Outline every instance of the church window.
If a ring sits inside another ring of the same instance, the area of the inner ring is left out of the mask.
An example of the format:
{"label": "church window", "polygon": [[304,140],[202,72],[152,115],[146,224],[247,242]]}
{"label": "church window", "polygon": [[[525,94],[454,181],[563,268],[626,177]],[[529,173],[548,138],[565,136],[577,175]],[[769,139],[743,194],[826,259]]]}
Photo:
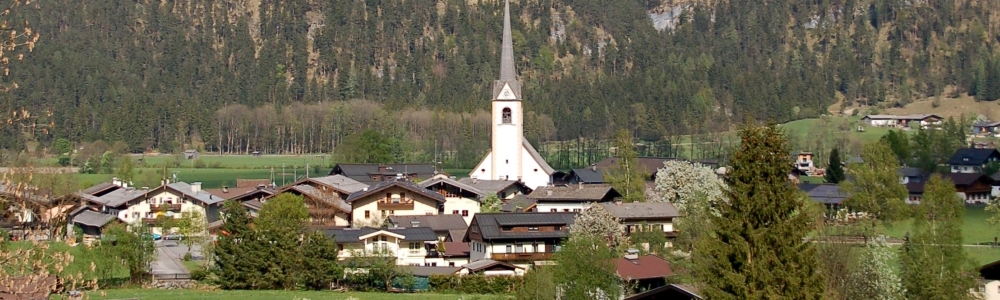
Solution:
{"label": "church window", "polygon": [[510,123],[512,122],[512,118],[511,109],[509,108],[504,108],[502,111],[502,123]]}
{"label": "church window", "polygon": [[505,164],[509,164],[509,160],[505,160]]}

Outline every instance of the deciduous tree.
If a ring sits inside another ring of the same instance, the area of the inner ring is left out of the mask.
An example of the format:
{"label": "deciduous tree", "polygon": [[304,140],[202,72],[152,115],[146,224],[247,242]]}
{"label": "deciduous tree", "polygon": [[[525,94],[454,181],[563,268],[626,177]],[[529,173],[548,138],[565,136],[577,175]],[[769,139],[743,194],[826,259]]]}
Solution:
{"label": "deciduous tree", "polygon": [[258,216],[254,222],[262,238],[268,242],[270,253],[267,261],[269,265],[267,275],[279,288],[290,289],[296,286],[301,270],[302,258],[300,249],[301,239],[306,232],[309,215],[304,203],[304,199],[300,196],[288,193],[284,193],[268,200],[261,209]]}
{"label": "deciduous tree", "polygon": [[615,141],[617,165],[604,171],[604,177],[605,181],[611,184],[622,196],[624,202],[641,202],[645,201],[644,196],[646,176],[638,168],[638,164],[634,141],[631,133],[623,129],[618,132],[615,136]]}
{"label": "deciduous tree", "polygon": [[861,155],[864,162],[849,165],[847,171],[847,179],[841,183],[841,189],[851,196],[845,203],[850,209],[867,213],[873,218],[873,227],[879,222],[891,222],[908,216],[908,208],[904,202],[907,195],[906,188],[900,184],[898,172],[899,164],[890,147],[884,142],[875,142],[863,146]]}
{"label": "deciduous tree", "polygon": [[599,204],[594,204],[575,217],[574,223],[569,229],[571,234],[579,234],[596,236],[601,237],[606,240],[606,245],[614,249],[619,253],[624,253],[624,247],[628,247],[631,244],[625,231],[625,227],[619,218],[615,217],[612,213]]}
{"label": "deciduous tree", "polygon": [[111,245],[110,250],[116,257],[120,259],[120,263],[126,266],[129,272],[130,281],[134,283],[139,283],[147,278],[149,270],[149,264],[155,260],[156,254],[156,250],[152,236],[149,227],[145,226],[145,222],[135,222],[137,223],[127,225],[123,224],[112,224],[103,232],[101,243]]}
{"label": "deciduous tree", "polygon": [[718,203],[719,216],[711,216],[713,226],[709,237],[698,239],[694,250],[695,276],[702,284],[702,292],[710,299],[759,299],[774,298],[819,299],[824,295],[824,280],[817,263],[815,244],[803,240],[814,226],[803,198],[787,178],[788,166],[792,163],[784,135],[774,126],[758,126],[748,125],[740,130],[741,143],[731,158],[732,171],[727,174],[728,200]]}
{"label": "deciduous tree", "polygon": [[480,212],[485,213],[493,213],[500,212],[502,204],[501,200],[496,193],[488,193],[482,200],[481,205]]}
{"label": "deciduous tree", "polygon": [[846,293],[847,299],[903,300],[906,293],[901,280],[892,264],[897,261],[897,256],[893,249],[887,245],[884,236],[879,236],[862,248],[860,257],[856,259],[855,264],[849,277]]}
{"label": "deciduous tree", "polygon": [[554,255],[554,259],[557,265],[553,267],[554,281],[561,299],[618,299],[621,293],[615,265],[612,260],[620,255],[610,247],[607,247],[607,238],[600,236],[582,233],[573,233],[563,244],[561,250]]}
{"label": "deciduous tree", "polygon": [[907,297],[911,299],[976,299],[970,290],[974,290],[977,285],[977,276],[974,265],[962,246],[962,229],[964,209],[961,199],[957,197],[954,184],[949,180],[933,174],[926,185],[921,204],[914,208],[913,232],[908,233],[902,249],[901,272]]}

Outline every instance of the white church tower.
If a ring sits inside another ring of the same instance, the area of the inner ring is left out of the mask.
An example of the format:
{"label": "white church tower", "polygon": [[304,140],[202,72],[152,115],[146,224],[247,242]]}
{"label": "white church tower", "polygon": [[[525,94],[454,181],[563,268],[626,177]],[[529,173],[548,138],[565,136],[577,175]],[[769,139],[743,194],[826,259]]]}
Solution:
{"label": "white church tower", "polygon": [[470,177],[488,180],[500,180],[521,181],[531,188],[547,185],[554,170],[544,161],[538,153],[523,136],[523,115],[521,87],[516,77],[512,41],[509,7],[509,0],[505,0],[504,9],[500,77],[494,84],[492,95],[491,140],[491,151],[477,167],[470,173]]}

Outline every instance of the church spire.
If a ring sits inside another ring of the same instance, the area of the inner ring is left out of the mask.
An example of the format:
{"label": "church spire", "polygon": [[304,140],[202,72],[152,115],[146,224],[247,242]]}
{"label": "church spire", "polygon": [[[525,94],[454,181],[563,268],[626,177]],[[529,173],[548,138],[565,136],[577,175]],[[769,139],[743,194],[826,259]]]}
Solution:
{"label": "church spire", "polygon": [[500,76],[494,85],[493,96],[493,100],[521,100],[521,95],[520,83],[517,80],[517,75],[515,67],[512,41],[512,37],[510,17],[509,0],[504,0],[504,9],[501,57]]}
{"label": "church spire", "polygon": [[504,11],[502,40],[501,67],[500,81],[512,81],[516,80],[516,72],[514,62],[511,27],[510,21],[509,0],[505,0]]}

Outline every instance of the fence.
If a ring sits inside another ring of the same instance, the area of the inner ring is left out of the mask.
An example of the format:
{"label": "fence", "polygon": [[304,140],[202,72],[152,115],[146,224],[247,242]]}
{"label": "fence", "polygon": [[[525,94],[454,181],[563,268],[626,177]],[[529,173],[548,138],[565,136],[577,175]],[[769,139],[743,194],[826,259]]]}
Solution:
{"label": "fence", "polygon": [[188,273],[175,273],[173,274],[154,274],[152,275],[153,279],[158,280],[190,280],[191,278],[190,274]]}

